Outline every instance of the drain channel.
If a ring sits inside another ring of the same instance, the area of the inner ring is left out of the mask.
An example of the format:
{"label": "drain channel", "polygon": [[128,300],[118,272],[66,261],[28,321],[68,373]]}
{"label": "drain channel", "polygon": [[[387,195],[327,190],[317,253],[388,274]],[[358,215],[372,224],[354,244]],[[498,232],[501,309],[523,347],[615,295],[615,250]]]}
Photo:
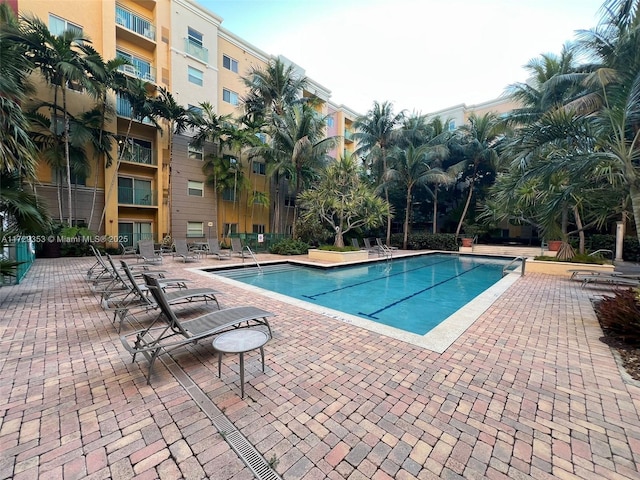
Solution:
{"label": "drain channel", "polygon": [[169,356],[159,358],[198,405],[223,437],[244,463],[253,473],[256,479],[261,480],[283,480],[248,440],[245,436],[240,433],[233,424],[211,400],[193,381],[179,365]]}

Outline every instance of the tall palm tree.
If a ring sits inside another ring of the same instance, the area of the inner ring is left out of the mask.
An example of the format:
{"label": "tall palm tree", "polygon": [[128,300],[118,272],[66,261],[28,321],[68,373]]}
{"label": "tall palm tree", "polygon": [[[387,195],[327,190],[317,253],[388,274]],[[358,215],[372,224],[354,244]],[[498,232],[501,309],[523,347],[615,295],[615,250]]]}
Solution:
{"label": "tall palm tree", "polygon": [[[597,148],[592,157],[594,164],[602,160],[613,173],[621,176],[629,196],[635,222],[640,221],[640,121],[640,31],[638,27],[640,20],[640,0],[607,0],[602,7],[603,16],[599,24],[595,29],[579,32],[577,48],[596,60],[589,66],[591,72],[583,82],[589,92],[570,105],[578,111],[591,114],[597,127]],[[637,229],[637,238],[640,243],[640,229]]]}
{"label": "tall palm tree", "polygon": [[[294,198],[317,177],[319,172],[329,161],[328,152],[337,145],[337,137],[325,137],[326,120],[307,104],[292,105],[283,115],[276,115],[275,120],[276,128],[274,132],[271,148],[276,152],[268,156],[277,160],[271,172],[278,172],[287,178]],[[293,236],[296,236],[295,227],[298,216],[298,207],[297,202],[294,207],[293,224]]]}
{"label": "tall palm tree", "polygon": [[390,183],[400,185],[405,192],[405,216],[403,230],[403,249],[407,248],[410,223],[411,206],[413,198],[413,189],[417,186],[425,186],[436,183],[446,183],[450,179],[445,171],[434,165],[441,162],[448,154],[447,148],[443,145],[435,145],[423,144],[419,146],[410,145],[405,149],[396,148],[389,156],[391,166],[384,174],[385,186]]}
{"label": "tall palm tree", "polygon": [[[389,102],[380,103],[375,101],[372,108],[367,114],[356,119],[353,125],[355,131],[354,138],[359,145],[355,153],[367,162],[367,169],[377,172],[376,183],[380,185],[383,181],[383,176],[388,167],[387,162],[388,149],[392,146],[393,133],[405,116],[404,111],[394,115],[393,104]],[[390,245],[391,229],[391,215],[387,218],[386,243]],[[388,188],[383,187],[385,201],[389,204],[389,195]]]}
{"label": "tall palm tree", "polygon": [[242,98],[245,108],[245,114],[255,119],[270,119],[274,115],[283,115],[289,106],[303,102],[301,94],[307,83],[306,77],[298,75],[292,65],[287,65],[280,59],[271,59],[265,68],[252,67],[248,74],[242,79],[249,92]]}
{"label": "tall palm tree", "polygon": [[[83,85],[88,85],[87,68],[83,57],[95,53],[89,46],[90,41],[74,30],[67,30],[59,35],[52,34],[45,23],[38,18],[25,16],[20,40],[24,43],[27,55],[34,66],[38,70],[45,80],[54,90],[54,102],[55,107],[52,111],[52,115],[57,121],[60,109],[62,116],[62,127],[64,143],[64,152],[68,198],[68,224],[73,225],[73,212],[71,178],[71,164],[69,144],[69,114],[67,102],[67,93],[70,85],[74,84]],[[61,103],[58,111],[58,93],[61,98]]]}
{"label": "tall palm tree", "polygon": [[468,161],[465,183],[468,189],[467,197],[455,233],[457,237],[465,220],[471,201],[476,189],[476,184],[483,178],[488,176],[493,177],[497,171],[499,159],[498,146],[506,131],[506,123],[501,121],[495,113],[487,113],[481,116],[471,114],[467,123],[460,128],[463,143],[461,147],[464,156]]}

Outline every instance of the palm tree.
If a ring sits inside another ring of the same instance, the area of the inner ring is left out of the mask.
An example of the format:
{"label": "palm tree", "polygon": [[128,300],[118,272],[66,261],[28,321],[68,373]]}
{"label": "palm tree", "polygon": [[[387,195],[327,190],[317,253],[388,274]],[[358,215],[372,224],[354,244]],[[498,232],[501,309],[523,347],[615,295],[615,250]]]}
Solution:
{"label": "palm tree", "polygon": [[19,23],[13,12],[6,3],[0,3],[0,10],[0,75],[0,171],[9,172],[19,172],[28,180],[35,180],[37,159],[35,147],[28,134],[29,128],[29,123],[20,105],[24,102],[26,95],[34,91],[28,80],[28,76],[33,67],[25,55],[24,45],[18,41],[20,28]]}
{"label": "palm tree", "polygon": [[[371,110],[367,114],[356,119],[353,125],[355,130],[354,137],[359,146],[355,153],[366,159],[368,170],[377,171],[377,183],[381,185],[384,173],[387,169],[387,155],[392,143],[394,129],[398,126],[405,116],[404,111],[394,115],[392,103],[388,102],[379,103],[375,101]],[[391,227],[391,215],[387,218],[386,243],[390,245]],[[389,195],[388,188],[383,187],[385,201],[389,204]]]}
{"label": "palm tree", "polygon": [[[24,42],[26,49],[26,54],[34,66],[41,74],[47,83],[54,88],[54,108],[51,113],[57,124],[60,109],[62,114],[62,127],[64,146],[64,153],[68,194],[68,224],[73,225],[72,191],[71,184],[71,162],[69,144],[69,114],[67,102],[67,94],[69,86],[73,84],[88,85],[86,72],[87,68],[83,57],[95,53],[89,46],[90,41],[75,30],[66,30],[60,35],[52,34],[44,22],[34,17],[25,17],[20,41]],[[58,93],[60,94],[62,102],[58,110]]]}
{"label": "palm tree", "polygon": [[[594,163],[604,162],[605,167],[611,170],[613,176],[620,175],[629,194],[634,218],[636,222],[640,221],[640,175],[637,168],[640,163],[640,32],[637,27],[640,20],[640,0],[607,0],[603,6],[603,16],[598,26],[593,30],[579,32],[577,48],[597,60],[590,66],[590,73],[583,82],[590,92],[570,104],[578,111],[591,114],[595,118],[597,145],[596,152],[590,157]],[[640,229],[636,229],[638,241],[640,242]]]}
{"label": "palm tree", "polygon": [[422,144],[416,147],[412,145],[405,149],[396,149],[389,155],[391,166],[384,174],[385,186],[390,183],[400,185],[405,192],[405,215],[403,231],[403,249],[407,249],[411,208],[414,187],[437,183],[446,183],[450,177],[442,169],[433,165],[442,161],[448,154],[447,148],[443,145]]}
{"label": "palm tree", "polygon": [[499,156],[497,147],[506,130],[506,125],[494,113],[487,113],[481,116],[471,114],[466,125],[460,128],[463,143],[461,147],[464,157],[468,159],[467,176],[465,180],[468,192],[464,207],[455,232],[457,238],[465,220],[475,189],[476,184],[482,179],[488,176],[493,177],[498,167]]}
{"label": "palm tree", "polygon": [[[275,159],[275,164],[272,164],[272,172],[276,172],[288,179],[294,198],[318,176],[318,172],[329,160],[328,152],[337,145],[337,137],[324,137],[326,119],[322,117],[310,106],[306,104],[292,105],[283,115],[274,116],[276,128],[273,134],[273,141],[270,147],[274,152],[266,157]],[[298,207],[297,202],[294,207],[293,224],[293,238],[296,236],[295,227],[298,216]]]}
{"label": "palm tree", "polygon": [[287,65],[280,58],[271,59],[265,68],[253,67],[242,80],[249,91],[242,99],[245,107],[245,115],[255,119],[267,119],[268,123],[273,123],[269,120],[274,115],[282,116],[288,108],[292,105],[304,102],[301,96],[302,90],[306,87],[307,81],[306,77],[297,75],[292,65]]}

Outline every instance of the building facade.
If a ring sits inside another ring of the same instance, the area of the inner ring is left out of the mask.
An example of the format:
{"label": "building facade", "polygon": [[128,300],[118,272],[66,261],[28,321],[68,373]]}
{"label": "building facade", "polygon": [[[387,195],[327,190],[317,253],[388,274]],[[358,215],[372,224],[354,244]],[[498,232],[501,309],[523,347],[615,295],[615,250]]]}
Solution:
{"label": "building facade", "polygon": [[[192,143],[193,131],[173,132],[174,124],[163,120],[159,122],[160,129],[147,118],[136,118],[127,100],[111,93],[109,99],[116,113],[105,129],[118,137],[111,166],[105,166],[105,158],[95,158],[87,176],[73,178],[74,222],[108,238],[131,245],[144,238],[160,242],[169,235],[194,241],[213,237],[221,239],[231,233],[265,233],[291,230],[293,198],[280,203],[285,210],[274,216],[274,196],[283,193],[270,179],[264,162],[259,159],[249,159],[242,150],[230,148],[220,153],[239,170],[243,179],[242,187],[215,191],[210,172],[202,168],[218,146],[211,144],[197,146]],[[47,23],[51,32],[58,34],[69,28],[81,31],[105,60],[120,57],[130,64],[119,67],[122,73],[143,82],[152,96],[163,89],[171,93],[176,102],[186,108],[199,110],[203,103],[209,104],[215,115],[238,117],[242,111],[241,99],[247,90],[242,79],[254,68],[263,69],[273,57],[222,27],[222,19],[193,0],[103,0],[99,2],[54,2],[43,0],[11,0],[21,15],[35,16]],[[309,79],[308,86],[301,96],[319,98],[318,111],[327,117],[327,135],[341,135],[340,145],[333,153],[337,156],[355,148],[347,134],[356,114],[348,108],[331,104],[328,89]],[[46,198],[53,216],[65,218],[66,177],[60,169],[43,161],[38,168],[39,192]],[[70,111],[81,112],[91,108],[96,103],[86,92],[69,90]],[[38,99],[51,101],[53,89],[34,75]],[[273,216],[284,219],[284,225],[274,225]],[[304,75],[304,69],[294,64],[297,73]]]}

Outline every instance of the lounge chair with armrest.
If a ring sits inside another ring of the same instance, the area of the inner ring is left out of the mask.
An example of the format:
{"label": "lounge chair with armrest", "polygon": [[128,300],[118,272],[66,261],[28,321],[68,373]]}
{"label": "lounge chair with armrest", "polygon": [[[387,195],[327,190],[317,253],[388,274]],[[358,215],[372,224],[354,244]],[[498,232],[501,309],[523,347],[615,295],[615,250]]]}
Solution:
{"label": "lounge chair with armrest", "polygon": [[[121,261],[122,267],[132,287],[133,296],[128,301],[113,305],[114,313],[114,324],[119,317],[118,333],[120,331],[124,320],[130,317],[137,321],[134,310],[139,310],[144,313],[157,309],[158,306],[154,298],[149,292],[149,288],[146,283],[142,284],[138,283],[134,277],[126,262]],[[160,286],[163,290],[168,303],[172,305],[187,303],[215,301],[218,310],[220,307],[217,297],[220,292],[214,289],[208,287],[196,288],[183,288],[166,291],[163,287],[164,283],[164,279],[157,279]]]}
{"label": "lounge chair with armrest", "polygon": [[174,248],[173,257],[177,257],[182,258],[183,262],[185,263],[189,261],[198,261],[199,258],[197,253],[189,250],[186,240],[175,240],[174,244]]}
{"label": "lounge chair with armrest", "polygon": [[239,256],[243,258],[247,258],[251,257],[249,255],[245,254],[243,245],[242,244],[240,238],[234,237],[232,238],[231,239],[231,249],[232,253]]}
{"label": "lounge chair with armrest", "polygon": [[161,253],[155,250],[154,244],[152,240],[142,240],[138,242],[138,260],[142,260],[146,263],[162,263],[163,259]]}
{"label": "lounge chair with armrest", "polygon": [[272,334],[267,318],[275,315],[274,314],[256,307],[250,306],[233,307],[212,312],[190,319],[179,319],[171,307],[157,279],[149,276],[145,276],[145,281],[160,310],[160,315],[146,328],[121,337],[122,345],[132,354],[134,362],[138,354],[142,354],[149,362],[147,383],[150,384],[155,360],[161,355],[182,347],[230,330],[257,326],[266,328],[270,338]]}
{"label": "lounge chair with armrest", "polygon": [[220,247],[218,239],[214,238],[208,240],[208,248],[205,255],[213,255],[217,256],[219,260],[224,260],[222,259],[230,258],[230,251],[223,251]]}

